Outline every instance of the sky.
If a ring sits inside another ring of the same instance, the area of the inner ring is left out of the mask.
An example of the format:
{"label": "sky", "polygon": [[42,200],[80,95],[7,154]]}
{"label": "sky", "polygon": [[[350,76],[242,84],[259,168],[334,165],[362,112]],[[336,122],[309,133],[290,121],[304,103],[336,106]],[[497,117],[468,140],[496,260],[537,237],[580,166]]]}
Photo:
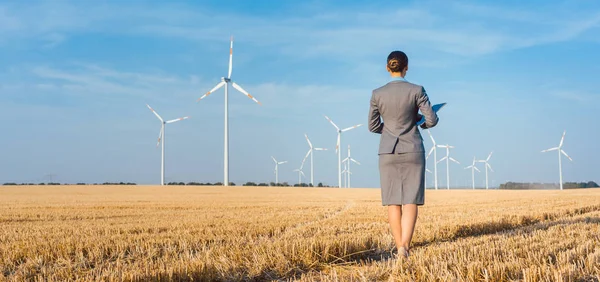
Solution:
{"label": "sky", "polygon": [[[447,102],[437,127],[430,131],[438,143],[456,146],[450,153],[461,165],[450,163],[451,186],[470,186],[471,171],[464,169],[474,158],[485,158],[492,150],[490,186],[510,181],[527,182],[558,182],[557,154],[540,151],[558,145],[563,130],[567,130],[564,149],[575,161],[563,160],[564,181],[600,181],[598,158],[600,94],[597,77],[600,71],[600,1],[344,1],[343,5],[336,1],[0,1],[0,116],[4,135],[0,140],[0,182],[42,182],[50,179],[61,182],[136,182],[142,184],[159,184],[161,151],[156,146],[160,123],[145,105],[150,104],[165,120],[190,115],[190,119],[166,126],[166,181],[218,182],[223,180],[223,89],[199,102],[195,101],[227,74],[230,36],[234,36],[232,79],[258,99],[262,107],[235,90],[229,92],[230,149],[230,182],[274,182],[274,164],[270,157],[290,162],[279,167],[281,182],[297,183],[297,170],[309,147],[303,136],[306,132],[315,146],[330,149],[314,153],[315,183],[337,184],[336,131],[323,116],[327,115],[341,127],[364,124],[342,135],[343,158],[350,144],[353,158],[362,164],[352,166],[353,187],[379,187],[378,156],[379,135],[370,133],[366,127],[371,91],[390,81],[384,65],[389,52],[402,49],[409,57],[408,81],[425,86],[432,103]],[[445,164],[439,163],[440,187],[446,183]],[[484,186],[484,173],[476,174],[476,186]],[[432,143],[424,132],[426,150]],[[310,177],[308,163],[303,170]],[[439,150],[438,159],[446,154]]]}

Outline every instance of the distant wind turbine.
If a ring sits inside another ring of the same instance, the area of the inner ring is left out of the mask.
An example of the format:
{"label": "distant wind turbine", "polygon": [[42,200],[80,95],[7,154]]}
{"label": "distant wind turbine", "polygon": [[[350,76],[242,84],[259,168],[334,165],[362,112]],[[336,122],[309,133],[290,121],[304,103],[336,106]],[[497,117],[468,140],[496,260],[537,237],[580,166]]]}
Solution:
{"label": "distant wind turbine", "polygon": [[305,178],[305,176],[302,170],[302,166],[298,169],[293,170],[294,172],[298,172],[298,178],[299,176],[298,185],[301,186],[302,182],[302,177],[304,176]]}
{"label": "distant wind turbine", "polygon": [[476,166],[476,161],[477,163],[475,156],[473,159],[472,165],[465,167],[465,169],[471,169],[472,171],[472,189],[475,189],[475,182],[474,173],[475,171],[480,172],[480,171]]}
{"label": "distant wind turbine", "polygon": [[309,146],[309,149],[302,163],[302,165],[310,154],[310,156],[311,176],[310,183],[313,187],[314,185],[314,174],[313,157],[314,151],[325,151],[328,149],[324,148],[314,148],[311,141],[309,139],[306,133],[305,136]]}
{"label": "distant wind turbine", "polygon": [[437,157],[437,146],[436,142],[431,133],[429,129],[427,131],[432,141],[433,145],[426,158],[427,160],[429,157],[433,152],[434,158],[434,183],[435,190],[438,190],[438,179],[437,162],[438,164]]}
{"label": "distant wind turbine", "polygon": [[489,189],[488,182],[488,169],[493,172],[495,172],[494,171],[489,163],[489,161],[493,153],[494,152],[490,152],[490,153],[486,159],[484,160],[479,160],[477,161],[485,164],[486,180],[486,189]]}
{"label": "distant wind turbine", "polygon": [[279,184],[278,177],[278,167],[279,165],[287,163],[287,161],[278,162],[273,156],[271,157],[275,163],[275,173],[276,179],[275,184]]}
{"label": "distant wind turbine", "polygon": [[228,106],[228,87],[231,82],[232,86],[240,92],[260,105],[261,103],[255,98],[246,91],[240,86],[231,80],[232,68],[232,57],[233,39],[233,35],[231,38],[230,45],[229,68],[227,77],[222,77],[220,82],[213,88],[197,100],[197,102],[207,97],[212,93],[224,86],[225,86],[224,97],[225,100],[224,105],[225,109],[224,110],[224,179],[223,186],[229,186],[229,141]]}
{"label": "distant wind turbine", "polygon": [[458,161],[451,157],[450,156],[450,149],[454,148],[454,146],[446,145],[437,145],[438,148],[445,148],[446,150],[446,156],[438,161],[438,163],[443,161],[446,160],[447,166],[447,188],[449,191],[450,187],[450,178],[449,165],[449,161],[452,161],[458,164],[460,164]]}
{"label": "distant wind turbine", "polygon": [[348,145],[348,156],[342,162],[346,164],[345,166],[346,174],[346,186],[347,188],[351,188],[351,181],[350,181],[352,173],[351,174],[350,166],[350,162],[353,162],[359,165],[360,165],[360,163],[351,157],[350,145]]}
{"label": "distant wind turbine", "polygon": [[363,124],[360,124],[350,127],[343,129],[341,129],[327,116],[324,117],[334,126],[337,131],[337,135],[336,152],[338,155],[338,187],[342,189],[342,182],[341,157],[341,137],[342,133],[356,128],[362,125]]}
{"label": "distant wind turbine", "polygon": [[566,133],[566,131],[564,131],[562,136],[558,147],[551,148],[546,150],[544,150],[541,152],[558,151],[559,168],[559,172],[560,190],[563,190],[563,186],[562,167],[562,159],[561,152],[565,156],[571,161],[573,161],[562,148],[564,144],[564,140]]}
{"label": "distant wind turbine", "polygon": [[161,167],[161,185],[164,185],[165,181],[164,177],[165,171],[165,130],[166,124],[168,124],[187,119],[189,118],[188,116],[176,119],[165,121],[162,118],[154,109],[147,104],[147,106],[161,122],[161,128],[159,132],[158,142],[157,143],[157,147],[161,142],[162,140]]}

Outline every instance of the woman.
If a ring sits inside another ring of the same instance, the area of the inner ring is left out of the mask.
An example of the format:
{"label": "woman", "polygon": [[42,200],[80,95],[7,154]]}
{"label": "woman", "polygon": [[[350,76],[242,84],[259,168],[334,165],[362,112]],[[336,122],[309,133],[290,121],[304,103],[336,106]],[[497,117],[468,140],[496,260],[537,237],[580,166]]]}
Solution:
{"label": "woman", "polygon": [[[379,150],[379,165],[381,185],[382,204],[388,207],[388,218],[399,256],[408,258],[419,206],[424,204],[425,155],[422,137],[416,123],[424,116],[426,121],[420,126],[425,129],[434,127],[439,120],[432,108],[424,88],[418,85],[410,83],[404,78],[408,69],[408,57],[402,51],[392,51],[387,58],[387,70],[391,76],[391,81],[385,85],[373,91],[370,103],[369,120],[369,130],[374,133],[381,134]],[[418,114],[419,109],[423,115]]]}

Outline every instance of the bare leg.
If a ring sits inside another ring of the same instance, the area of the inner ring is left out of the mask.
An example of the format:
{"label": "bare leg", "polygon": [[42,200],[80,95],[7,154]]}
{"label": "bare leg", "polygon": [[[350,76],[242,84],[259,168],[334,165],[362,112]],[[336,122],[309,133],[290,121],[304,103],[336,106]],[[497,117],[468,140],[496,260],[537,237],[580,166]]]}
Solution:
{"label": "bare leg", "polygon": [[408,204],[402,206],[401,219],[401,226],[402,234],[400,246],[406,248],[404,249],[409,250],[411,241],[413,236],[414,229],[416,224],[418,212],[418,206],[415,204]]}
{"label": "bare leg", "polygon": [[390,225],[393,237],[394,237],[395,243],[398,250],[402,247],[402,223],[401,225],[402,217],[402,206],[391,205],[389,206],[388,207],[388,218]]}

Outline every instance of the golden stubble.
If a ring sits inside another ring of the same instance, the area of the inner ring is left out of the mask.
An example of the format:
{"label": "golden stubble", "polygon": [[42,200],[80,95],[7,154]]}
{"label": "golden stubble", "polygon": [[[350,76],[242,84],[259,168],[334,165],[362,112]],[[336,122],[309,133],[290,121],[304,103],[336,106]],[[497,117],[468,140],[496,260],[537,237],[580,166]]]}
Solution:
{"label": "golden stubble", "polygon": [[0,280],[31,281],[124,281],[167,281],[171,280],[218,281],[254,280],[357,281],[598,281],[600,277],[600,189],[553,191],[426,191],[426,205],[421,208],[409,261],[397,260],[391,251],[394,245],[388,227],[385,208],[381,206],[379,189],[233,187],[147,186],[0,186]]}

